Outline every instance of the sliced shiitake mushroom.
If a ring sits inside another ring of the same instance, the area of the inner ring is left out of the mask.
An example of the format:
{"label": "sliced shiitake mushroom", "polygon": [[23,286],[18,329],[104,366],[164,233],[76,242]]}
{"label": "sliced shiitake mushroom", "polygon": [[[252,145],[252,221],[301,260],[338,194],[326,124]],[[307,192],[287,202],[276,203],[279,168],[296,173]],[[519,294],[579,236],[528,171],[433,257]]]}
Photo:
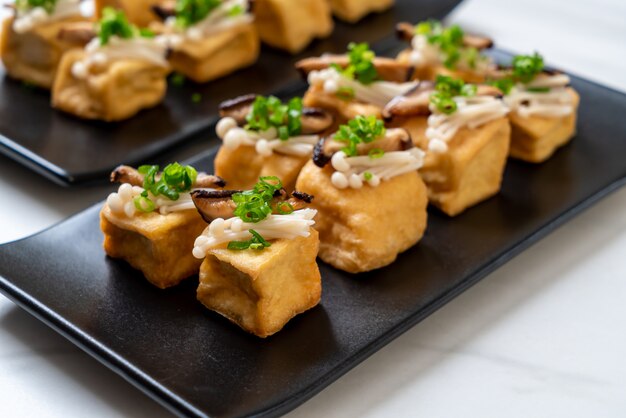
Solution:
{"label": "sliced shiitake mushroom", "polygon": [[308,108],[304,107],[302,113],[302,135],[309,135],[321,133],[329,129],[334,124],[334,116],[328,111],[318,108]]}
{"label": "sliced shiitake mushroom", "polygon": [[246,119],[257,96],[255,93],[241,96],[222,102],[219,106],[220,117],[229,117],[234,118],[238,125],[243,125],[246,123]]}
{"label": "sliced shiitake mushroom", "polygon": [[[468,47],[472,47],[481,50],[491,48],[494,44],[493,40],[487,37],[476,35],[465,34],[463,38],[463,46]],[[415,26],[409,23],[401,22],[396,25],[396,31],[397,37],[401,40],[411,42],[415,34]]]}
{"label": "sliced shiitake mushroom", "polygon": [[[144,176],[138,172],[135,168],[126,165],[122,165],[114,169],[110,177],[110,181],[114,183],[128,183],[134,186],[143,186]],[[196,180],[193,186],[199,188],[218,188],[225,187],[226,183],[224,179],[218,176],[200,172],[197,176]],[[160,177],[158,174],[157,179]]]}
{"label": "sliced shiitake mushroom", "polygon": [[[234,194],[243,192],[236,190],[219,190],[215,191],[201,190],[196,190],[191,193],[193,202],[203,219],[209,224],[217,218],[227,219],[234,216],[234,212],[237,206],[232,197]],[[312,201],[313,196],[300,192],[294,192],[290,197],[283,188],[276,192],[271,204],[273,208],[282,203],[287,203],[295,210],[299,210],[305,208],[307,204]]]}
{"label": "sliced shiitake mushroom", "polygon": [[[329,112],[325,110],[317,108],[308,108],[304,107],[302,113],[302,134],[307,135],[315,134],[323,132],[330,128],[334,122],[334,116]],[[234,119],[240,127],[246,124],[246,118],[250,112],[253,104],[257,96],[252,94],[242,96],[223,102],[219,108],[221,117],[230,117]]]}
{"label": "sliced shiitake mushroom", "polygon": [[[380,149],[385,152],[404,151],[413,148],[414,144],[409,133],[405,129],[398,128],[387,129],[385,137],[369,143],[362,143],[357,146],[357,151],[358,155],[367,155],[372,149]],[[313,156],[313,161],[317,166],[322,168],[330,162],[334,154],[345,148],[346,143],[333,139],[333,135],[321,139],[315,146]]]}
{"label": "sliced shiitake mushroom", "polygon": [[57,35],[58,40],[77,45],[85,45],[91,41],[96,35],[96,31],[92,22],[70,22],[62,27]]}
{"label": "sliced shiitake mushroom", "polygon": [[[377,57],[372,61],[381,79],[394,82],[405,82],[410,81],[414,72],[414,68],[409,64],[400,62],[391,58],[381,57]],[[295,64],[297,70],[306,78],[311,71],[318,71],[327,68],[332,64],[336,64],[342,67],[347,67],[349,64],[349,58],[345,55],[334,55],[329,54],[318,57],[307,58],[299,61]]]}
{"label": "sliced shiitake mushroom", "polygon": [[416,87],[404,95],[395,97],[385,107],[382,112],[383,117],[386,120],[390,120],[397,116],[406,116],[427,115],[431,112],[429,110],[430,96],[434,90],[435,86],[434,82],[430,81],[421,81]]}

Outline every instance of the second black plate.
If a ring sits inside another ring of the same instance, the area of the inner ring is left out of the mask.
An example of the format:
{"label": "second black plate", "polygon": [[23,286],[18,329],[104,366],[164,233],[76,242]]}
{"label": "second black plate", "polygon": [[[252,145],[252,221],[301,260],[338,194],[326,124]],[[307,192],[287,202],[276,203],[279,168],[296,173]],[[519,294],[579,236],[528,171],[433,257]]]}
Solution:
{"label": "second black plate", "polygon": [[[63,185],[102,181],[115,166],[124,163],[136,165],[153,158],[158,154],[183,142],[191,135],[209,127],[216,121],[218,104],[227,99],[248,93],[288,95],[304,86],[293,66],[294,62],[303,57],[319,55],[325,52],[341,53],[350,41],[368,41],[378,53],[382,53],[393,44],[394,23],[401,20],[416,21],[431,17],[442,19],[460,0],[398,0],[396,6],[386,13],[370,16],[355,26],[338,22],[332,36],[313,44],[309,49],[295,57],[265,47],[258,62],[251,67],[219,80],[205,85],[188,84],[181,87],[171,86],[163,104],[153,109],[147,110],[124,122],[110,124],[85,121],[61,113],[51,108],[49,95],[46,91],[26,89],[21,83],[7,79],[0,71],[0,151],[56,182]],[[196,104],[191,96],[197,93],[203,98]]]}
{"label": "second black plate", "polygon": [[[543,236],[620,185],[626,180],[626,118],[626,95],[576,78],[573,85],[582,96],[578,134],[573,143],[561,150],[549,162],[537,166],[512,161],[507,168],[502,193],[452,220],[432,210],[426,236],[418,245],[400,256],[394,264],[369,274],[349,275],[322,264],[323,292],[321,305],[293,319],[281,332],[265,341],[248,335],[221,317],[203,308],[195,299],[196,278],[165,292],[150,286],[141,274],[120,261],[107,258],[102,249],[102,235],[97,224],[100,204],[36,236],[0,247],[0,291],[177,414],[188,416],[275,416],[297,407],[369,356]],[[210,169],[212,154],[203,156],[193,163],[200,169]]]}

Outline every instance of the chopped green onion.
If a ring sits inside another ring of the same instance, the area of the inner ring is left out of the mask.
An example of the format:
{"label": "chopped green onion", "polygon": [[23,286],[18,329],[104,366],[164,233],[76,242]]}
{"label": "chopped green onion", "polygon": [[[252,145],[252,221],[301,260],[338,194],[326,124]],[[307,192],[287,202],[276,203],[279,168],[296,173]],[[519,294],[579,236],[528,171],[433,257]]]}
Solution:
{"label": "chopped green onion", "polygon": [[278,213],[282,215],[286,215],[290,214],[294,212],[294,207],[288,202],[280,202],[276,207]]}
{"label": "chopped green onion", "polygon": [[369,44],[365,43],[350,43],[348,46],[348,53],[349,63],[346,68],[342,68],[338,65],[334,64],[330,66],[341,74],[348,78],[356,80],[365,85],[371,84],[379,79],[379,75],[374,64],[375,53],[369,48]]}
{"label": "chopped green onion", "polygon": [[171,77],[171,82],[174,86],[179,87],[183,86],[185,83],[186,79],[184,75],[180,73],[174,73]]}
{"label": "chopped green onion", "polygon": [[378,159],[383,157],[385,153],[385,151],[379,148],[373,148],[375,149],[371,149],[368,154],[371,159]]}
{"label": "chopped green onion", "polygon": [[234,194],[232,198],[236,205],[234,214],[245,222],[252,223],[257,223],[268,217],[273,212],[270,204],[276,192],[282,189],[282,183],[276,176],[267,176],[259,178],[259,181],[252,190]]}
{"label": "chopped green onion", "polygon": [[430,103],[432,104],[441,112],[448,115],[454,113],[457,109],[457,104],[454,98],[459,96],[470,97],[474,96],[477,91],[477,87],[472,84],[466,84],[463,80],[454,78],[447,76],[438,75],[436,80],[435,91],[430,97]]}
{"label": "chopped green onion", "polygon": [[356,156],[358,143],[369,143],[384,136],[386,132],[383,121],[379,120],[374,116],[364,116],[360,115],[352,119],[345,125],[341,125],[334,137],[335,140],[348,143],[346,147],[341,150],[348,156]]}
{"label": "chopped green onion", "polygon": [[545,93],[550,92],[550,88],[548,87],[531,87],[527,88],[527,91],[537,93]]}
{"label": "chopped green onion", "polygon": [[197,172],[192,166],[183,166],[178,163],[173,163],[165,167],[159,180],[155,180],[159,170],[159,165],[143,165],[138,168],[138,172],[144,176],[143,186],[144,190],[141,197],[135,198],[134,202],[137,209],[145,212],[151,212],[156,209],[156,205],[150,200],[148,192],[156,197],[160,195],[164,196],[170,200],[175,201],[180,198],[180,193],[189,192],[193,186],[197,178]]}
{"label": "chopped green onion", "polygon": [[144,191],[141,195],[134,198],[133,201],[135,208],[140,211],[148,213],[154,211],[156,207],[155,203],[151,201],[148,197],[148,193]]}
{"label": "chopped green onion", "polygon": [[303,106],[301,98],[292,98],[286,105],[279,99],[273,96],[266,97],[258,95],[253,103],[250,113],[246,117],[247,122],[246,129],[254,131],[265,131],[272,127],[277,128],[278,136],[281,140],[286,140],[301,133],[302,129],[302,116]]}
{"label": "chopped green onion", "polygon": [[373,174],[371,172],[367,171],[365,172],[364,173],[364,178],[366,181],[370,181],[373,177]]}
{"label": "chopped green onion", "polygon": [[107,45],[112,36],[116,36],[123,39],[131,39],[137,37],[154,37],[154,33],[147,29],[139,29],[129,22],[124,12],[120,10],[116,10],[111,7],[105,7],[102,12],[102,17],[98,24],[98,37],[100,41],[100,45]]}
{"label": "chopped green onion", "polygon": [[355,92],[353,88],[349,87],[340,87],[336,93],[336,96],[343,100],[352,100],[355,96]]}
{"label": "chopped green onion", "polygon": [[518,55],[514,57],[512,63],[514,80],[524,83],[529,83],[539,74],[544,70],[544,61],[542,56],[536,52],[532,55]]}
{"label": "chopped green onion", "polygon": [[227,248],[230,250],[244,250],[248,249],[257,250],[261,250],[272,245],[262,237],[256,230],[250,229],[249,232],[254,236],[248,241],[233,241],[229,242]]}
{"label": "chopped green onion", "polygon": [[198,93],[193,93],[191,97],[192,102],[195,104],[200,103],[202,100],[202,94]]}
{"label": "chopped green onion", "polygon": [[222,4],[222,0],[177,0],[175,8],[176,24],[182,28],[187,28],[205,19],[211,12]]}
{"label": "chopped green onion", "polygon": [[238,4],[234,6],[228,11],[228,16],[230,17],[234,17],[242,15],[245,13],[245,9],[240,5]]}

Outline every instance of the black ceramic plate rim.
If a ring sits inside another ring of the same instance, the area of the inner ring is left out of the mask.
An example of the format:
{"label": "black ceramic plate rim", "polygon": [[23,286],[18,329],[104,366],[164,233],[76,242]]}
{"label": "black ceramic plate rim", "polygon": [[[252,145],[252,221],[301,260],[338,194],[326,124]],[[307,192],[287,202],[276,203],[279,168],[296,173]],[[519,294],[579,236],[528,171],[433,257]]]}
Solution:
{"label": "black ceramic plate rim", "polygon": [[[301,391],[291,399],[287,399],[268,408],[254,412],[252,416],[272,417],[281,415],[299,406],[314,396],[333,382],[460,294],[538,241],[602,199],[626,184],[626,176],[613,182],[604,188],[583,199],[551,221],[544,224],[512,246],[503,249],[452,289],[435,299],[421,310],[404,318],[379,338]],[[192,416],[205,417],[204,413],[153,380],[149,375],[142,372],[118,354],[89,336],[60,315],[48,308],[42,303],[0,276],[0,291],[15,303],[62,335],[74,344],[122,377],[170,411],[180,416]],[[15,243],[32,238],[65,223],[82,214],[100,209],[102,201],[38,233],[12,242]],[[194,160],[210,154],[210,150],[197,156]]]}

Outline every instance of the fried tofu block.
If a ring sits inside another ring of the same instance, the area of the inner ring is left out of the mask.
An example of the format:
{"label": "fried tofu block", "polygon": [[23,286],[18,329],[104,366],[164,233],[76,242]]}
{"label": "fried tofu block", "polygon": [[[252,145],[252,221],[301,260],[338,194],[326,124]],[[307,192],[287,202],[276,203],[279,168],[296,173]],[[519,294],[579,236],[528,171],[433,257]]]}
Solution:
{"label": "fried tofu block", "polygon": [[234,150],[222,146],[215,157],[215,174],[227,180],[230,189],[247,190],[252,189],[261,176],[276,176],[282,180],[283,187],[289,192],[293,191],[300,171],[310,157],[306,156],[294,156],[275,153],[270,156],[265,157],[257,153],[253,146],[241,146]]}
{"label": "fried tofu block", "polygon": [[162,102],[167,86],[166,77],[169,69],[138,59],[128,59],[112,61],[97,73],[88,75],[85,79],[77,79],[72,72],[72,67],[75,62],[84,59],[86,53],[82,50],[74,50],[67,53],[63,58],[60,65],[58,76],[53,86],[52,99],[53,107],[85,119],[95,119],[107,121],[117,121],[129,118],[143,109],[152,107]]}
{"label": "fried tofu block", "polygon": [[147,280],[156,286],[163,289],[179,284],[183,279],[198,273],[202,261],[192,255],[195,240],[202,232],[206,228],[206,224],[196,210],[190,210],[162,215],[158,213],[141,214],[130,218],[122,215],[115,215],[106,204],[100,214],[100,225],[104,235],[104,250],[110,257],[123,259],[136,269],[141,270]]}
{"label": "fried tofu block", "polygon": [[199,41],[187,40],[171,51],[169,58],[170,64],[174,70],[199,83],[207,82],[222,77],[256,62],[259,54],[260,46],[259,38],[253,22],[234,26],[225,30],[206,37]]}
{"label": "fried tofu block", "polygon": [[16,33],[13,29],[14,17],[6,19],[2,22],[2,33],[0,37],[0,56],[9,76],[35,85],[47,89],[52,88],[62,56],[66,52],[74,48],[78,48],[82,46],[60,38],[59,33],[70,24],[78,22],[85,22],[85,18],[75,16],[38,25],[26,33]]}
{"label": "fried tofu block", "polygon": [[373,12],[382,12],[392,7],[394,3],[394,0],[330,0],[333,13],[339,18],[348,22],[355,23],[367,15]]}
{"label": "fried tofu block", "polygon": [[292,53],[300,52],[316,38],[323,38],[330,35],[334,25],[328,0],[255,0],[254,6],[255,22],[262,41],[273,47],[286,50]]}
{"label": "fried tofu block", "polygon": [[417,172],[407,173],[383,182],[377,187],[364,186],[360,189],[336,189],[331,182],[333,168],[329,165],[322,170],[310,160],[302,170],[296,185],[297,190],[314,195],[315,198],[310,206],[318,211],[315,228],[320,232],[320,258],[338,269],[353,273],[365,272],[389,265],[396,259],[398,255],[416,244],[423,236],[427,222],[426,206],[428,202],[426,186]]}
{"label": "fried tofu block", "polygon": [[152,7],[161,2],[158,0],[95,0],[94,7],[96,14],[96,18],[100,20],[102,10],[106,7],[111,7],[123,10],[128,18],[129,22],[140,27],[147,27],[151,23],[158,20],[158,16],[154,13]]}
{"label": "fried tofu block", "polygon": [[[510,146],[511,128],[507,118],[499,118],[475,129],[461,128],[448,144],[448,151],[440,154],[428,151],[424,164],[420,172],[428,188],[429,201],[449,216],[456,216],[468,208],[491,197],[499,192]],[[415,117],[398,124],[410,132],[416,146],[428,150],[428,141],[425,135],[427,124],[427,117]]]}
{"label": "fried tofu block", "polygon": [[261,251],[250,250],[236,251],[225,249],[212,249],[200,268],[200,284],[197,291],[197,299],[209,309],[215,311],[254,335],[264,338],[278,332],[293,317],[317,305],[321,297],[321,277],[316,261],[319,244],[318,232],[312,229],[308,238],[282,239],[272,241],[271,246]]}
{"label": "fried tofu block", "polygon": [[574,111],[569,116],[558,118],[550,118],[537,116],[523,117],[516,112],[511,112],[509,116],[511,122],[512,134],[510,156],[525,161],[533,163],[540,163],[545,161],[551,157],[558,148],[566,144],[572,139],[576,132],[577,110],[580,99],[579,95],[572,89],[567,88],[574,99]]}
{"label": "fried tofu block", "polygon": [[303,101],[304,106],[308,107],[325,109],[334,114],[338,123],[341,124],[353,119],[358,115],[367,116],[372,115],[382,119],[382,109],[378,106],[362,102],[352,99],[345,99],[341,98],[335,94],[325,92],[322,86],[316,85],[311,85],[304,96]]}

